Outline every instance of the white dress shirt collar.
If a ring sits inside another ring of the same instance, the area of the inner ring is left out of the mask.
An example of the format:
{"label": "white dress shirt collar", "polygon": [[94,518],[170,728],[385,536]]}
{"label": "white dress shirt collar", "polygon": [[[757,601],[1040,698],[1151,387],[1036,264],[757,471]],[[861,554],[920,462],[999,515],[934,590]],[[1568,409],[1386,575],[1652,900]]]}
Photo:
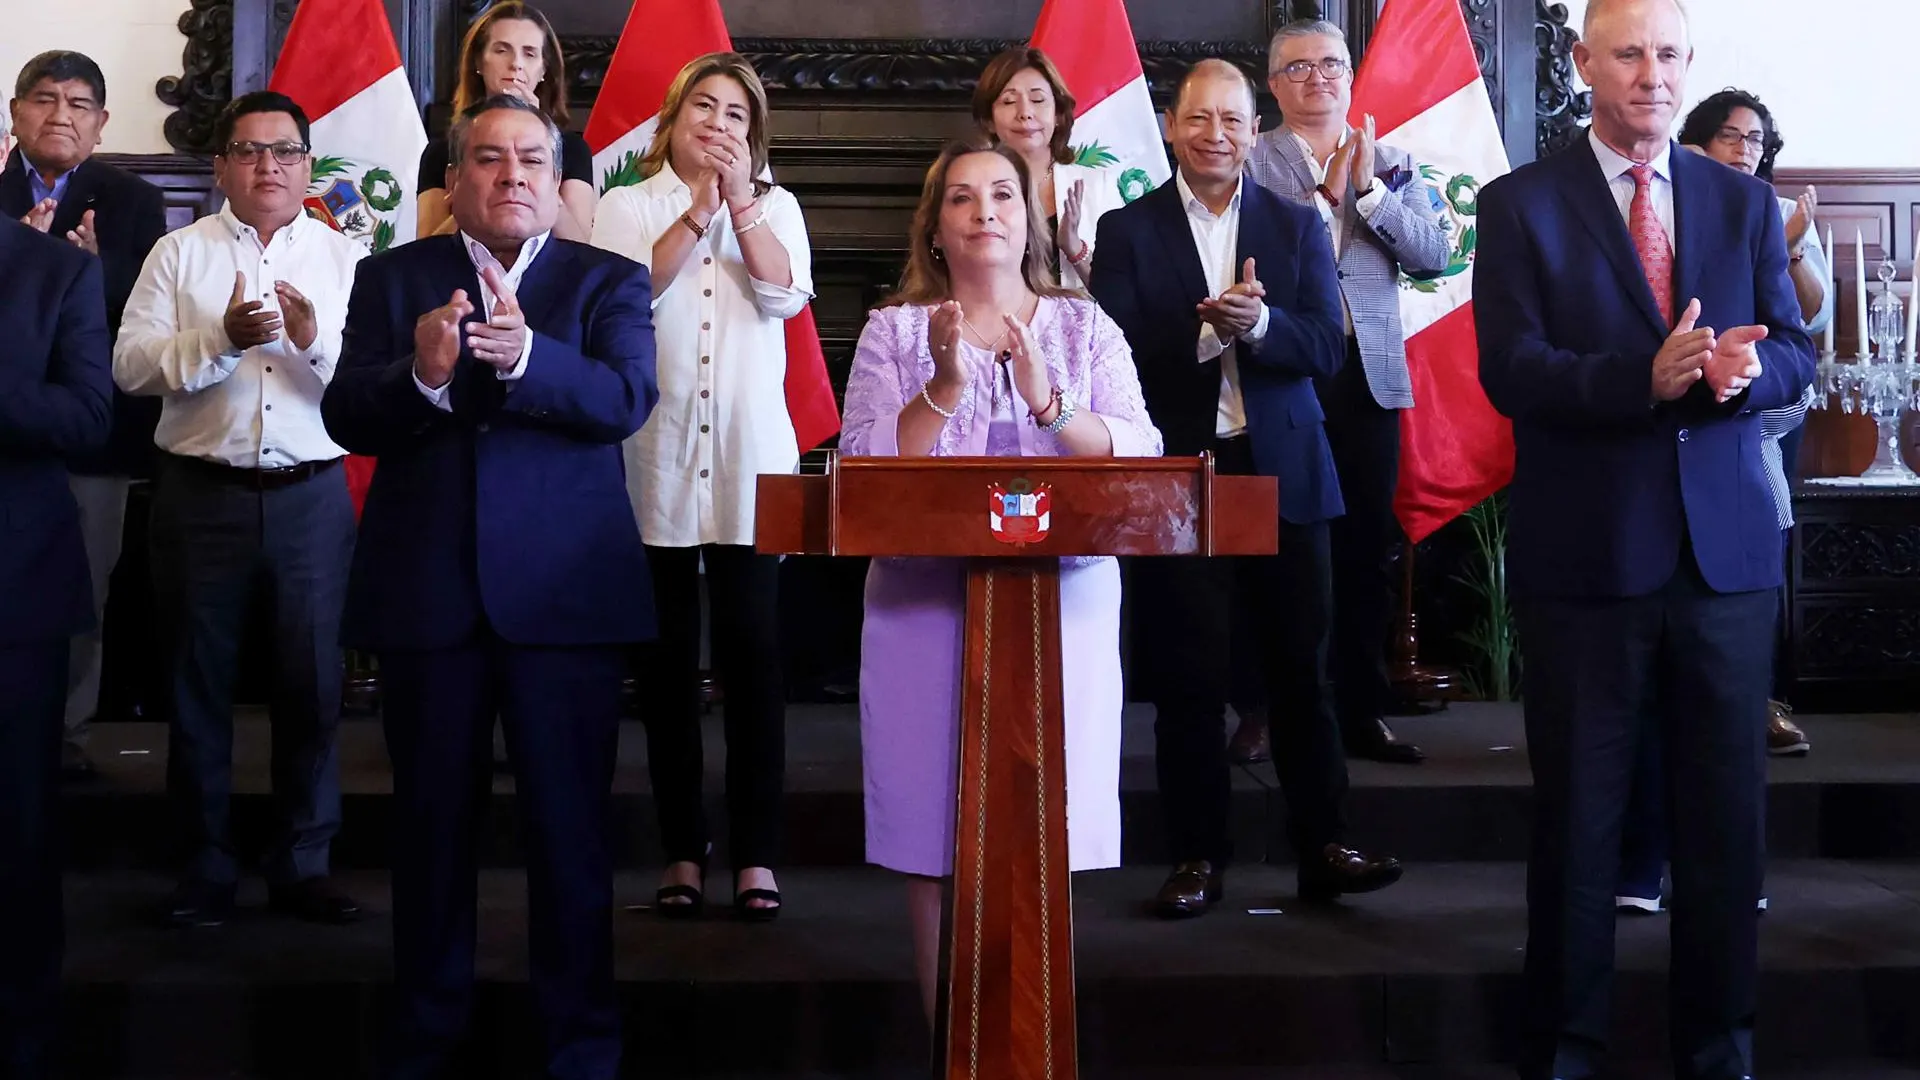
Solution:
{"label": "white dress shirt collar", "polygon": [[[1590,138],[1593,151],[1605,177],[1609,183],[1628,173],[1633,166],[1640,163],[1632,160],[1617,152],[1600,138],[1598,134],[1590,130]],[[1670,141],[1662,144],[1660,151],[1650,162],[1657,177],[1672,183],[1671,159],[1672,145]]]}
{"label": "white dress shirt collar", "polygon": [[[1283,127],[1287,134],[1295,141],[1316,183],[1325,183],[1328,164],[1318,159],[1310,143],[1301,135],[1289,127]],[[1344,130],[1335,145],[1336,151],[1347,142],[1347,134]]]}
{"label": "white dress shirt collar", "polygon": [[[543,232],[524,241],[511,267],[504,266],[487,246],[461,230],[458,235],[464,249],[478,276],[489,266],[501,269],[502,276],[510,287],[516,287],[551,236],[551,231]],[[493,299],[489,296],[487,307],[491,308]],[[488,291],[482,278],[483,294]]]}
{"label": "white dress shirt collar", "polygon": [[290,222],[274,232],[271,241],[263,244],[257,229],[238,218],[233,211],[231,204],[227,202],[218,213],[217,218],[228,234],[237,242],[249,242],[263,250],[270,248],[276,242],[290,249],[302,243],[312,229],[321,229],[330,232],[334,231],[314,219],[303,210]]}
{"label": "white dress shirt collar", "polygon": [[1189,216],[1200,214],[1209,219],[1224,218],[1235,214],[1239,211],[1246,177],[1242,175],[1236,184],[1235,190],[1227,208],[1223,213],[1216,215],[1197,197],[1188,183],[1183,170],[1176,169],[1176,183],[1178,192]]}

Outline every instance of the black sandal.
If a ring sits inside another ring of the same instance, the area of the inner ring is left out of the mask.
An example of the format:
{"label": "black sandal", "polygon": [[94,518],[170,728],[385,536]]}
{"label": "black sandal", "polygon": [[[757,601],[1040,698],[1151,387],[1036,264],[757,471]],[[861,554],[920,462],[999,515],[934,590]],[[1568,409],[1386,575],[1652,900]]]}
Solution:
{"label": "black sandal", "polygon": [[663,886],[656,891],[655,910],[662,917],[672,919],[694,919],[703,912],[705,901],[704,889],[707,875],[706,859],[698,860],[700,886],[684,885]]}
{"label": "black sandal", "polygon": [[[778,917],[782,908],[782,896],[778,890],[754,888],[736,892],[734,903],[736,914],[745,921],[752,922],[771,922]],[[749,905],[753,901],[767,902],[770,906],[755,907]]]}

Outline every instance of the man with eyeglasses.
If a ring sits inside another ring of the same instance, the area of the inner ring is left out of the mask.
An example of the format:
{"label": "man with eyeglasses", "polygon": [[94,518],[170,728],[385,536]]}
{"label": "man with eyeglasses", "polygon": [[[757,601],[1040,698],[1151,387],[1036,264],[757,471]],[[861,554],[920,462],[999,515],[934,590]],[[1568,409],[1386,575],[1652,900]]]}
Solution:
{"label": "man with eyeglasses", "polygon": [[[0,215],[18,220],[98,257],[103,269],[108,333],[115,332],[142,261],[166,230],[164,197],[142,178],[93,158],[108,119],[104,76],[95,61],[78,52],[48,51],[31,58],[18,75],[9,108],[19,140],[0,172]],[[99,449],[68,459],[69,485],[79,508],[82,543],[91,569],[94,627],[73,638],[68,680],[61,772],[67,779],[86,780],[95,770],[86,750],[90,725],[101,700],[103,622],[111,574],[120,559],[130,484],[151,474],[158,403],[114,393],[112,435]]]}
{"label": "man with eyeglasses", "polygon": [[[1333,375],[1315,380],[1347,514],[1332,522],[1334,621],[1331,652],[1335,703],[1348,755],[1392,763],[1416,764],[1425,758],[1418,747],[1398,740],[1384,719],[1391,697],[1386,650],[1393,592],[1390,559],[1399,531],[1392,509],[1398,474],[1400,411],[1414,407],[1399,305],[1398,279],[1402,271],[1440,271],[1448,264],[1450,248],[1435,205],[1409,154],[1377,143],[1370,115],[1357,130],[1347,125],[1353,80],[1349,50],[1341,29],[1326,21],[1299,21],[1281,28],[1270,45],[1268,86],[1282,109],[1282,123],[1258,138],[1248,164],[1253,180],[1280,196],[1313,207],[1329,230],[1339,270],[1345,336],[1345,361]],[[1234,741],[1246,747],[1255,736],[1242,733]]]}
{"label": "man with eyeglasses", "polygon": [[163,238],[149,257],[129,301],[114,355],[114,379],[125,392],[163,401],[156,441],[160,453],[149,533],[160,637],[166,645],[171,721],[170,771],[184,810],[185,869],[164,913],[176,925],[221,925],[231,914],[240,862],[230,827],[234,688],[254,590],[265,588],[274,613],[271,640],[262,644],[274,662],[272,768],[280,829],[263,861],[273,908],[309,921],[338,924],[357,917],[358,905],[329,884],[329,849],[341,815],[335,739],[343,690],[340,624],[356,526],[337,444],[326,434],[319,406],[338,359],[349,290],[364,247],[307,215],[304,206],[311,174],[309,123],[299,104],[281,94],[259,91],[236,98],[219,119],[214,170],[227,207]]}

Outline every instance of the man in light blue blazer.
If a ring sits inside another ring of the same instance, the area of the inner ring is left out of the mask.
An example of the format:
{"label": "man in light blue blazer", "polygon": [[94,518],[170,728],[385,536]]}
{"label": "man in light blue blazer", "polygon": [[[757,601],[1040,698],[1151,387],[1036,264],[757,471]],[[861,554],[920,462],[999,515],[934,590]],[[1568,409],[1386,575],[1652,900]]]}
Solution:
{"label": "man in light blue blazer", "polygon": [[1437,273],[1449,265],[1450,243],[1428,187],[1409,154],[1375,142],[1371,116],[1359,130],[1348,127],[1353,75],[1348,45],[1339,27],[1318,20],[1290,23],[1277,33],[1269,50],[1268,85],[1282,109],[1282,123],[1257,139],[1248,164],[1259,186],[1316,211],[1328,230],[1337,261],[1345,334],[1344,361],[1332,376],[1315,379],[1347,514],[1332,523],[1334,591],[1333,672],[1336,707],[1347,752],[1354,756],[1409,765],[1424,760],[1420,748],[1399,741],[1383,719],[1391,694],[1385,653],[1394,588],[1389,563],[1399,532],[1392,509],[1397,484],[1401,411],[1414,407],[1399,301],[1401,273]]}

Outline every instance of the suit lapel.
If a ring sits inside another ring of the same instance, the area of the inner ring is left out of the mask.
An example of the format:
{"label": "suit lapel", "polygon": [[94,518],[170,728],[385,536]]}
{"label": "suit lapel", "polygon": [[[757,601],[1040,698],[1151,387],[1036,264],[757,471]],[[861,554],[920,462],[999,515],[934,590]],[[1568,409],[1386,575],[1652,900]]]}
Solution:
{"label": "suit lapel", "polygon": [[0,213],[17,220],[25,215],[31,208],[31,190],[25,171],[24,160],[21,151],[16,148],[9,157],[0,173]]}
{"label": "suit lapel", "polygon": [[1695,198],[1704,199],[1701,169],[1718,166],[1675,145],[1670,152],[1670,169],[1673,175],[1675,232],[1674,297],[1676,319],[1683,312],[1688,302],[1699,295],[1698,280],[1701,267],[1701,254],[1705,249],[1700,232],[1708,215],[1692,212],[1697,206]]}
{"label": "suit lapel", "polygon": [[563,293],[561,285],[567,281],[569,273],[574,264],[574,254],[564,243],[550,236],[522,276],[516,295],[528,327],[534,329],[549,325],[553,307]]}
{"label": "suit lapel", "polygon": [[1592,150],[1590,142],[1583,141],[1580,146],[1561,155],[1566,182],[1555,186],[1562,199],[1574,212],[1611,263],[1620,282],[1643,315],[1663,338],[1669,333],[1666,317],[1660,313],[1612,191]]}
{"label": "suit lapel", "polygon": [[51,230],[53,235],[65,237],[66,233],[78,228],[87,210],[93,209],[96,196],[95,180],[98,169],[89,161],[79,165],[68,179],[65,191],[57,206]]}
{"label": "suit lapel", "polygon": [[1162,185],[1147,197],[1152,203],[1156,228],[1188,304],[1196,304],[1211,294],[1176,179]]}

